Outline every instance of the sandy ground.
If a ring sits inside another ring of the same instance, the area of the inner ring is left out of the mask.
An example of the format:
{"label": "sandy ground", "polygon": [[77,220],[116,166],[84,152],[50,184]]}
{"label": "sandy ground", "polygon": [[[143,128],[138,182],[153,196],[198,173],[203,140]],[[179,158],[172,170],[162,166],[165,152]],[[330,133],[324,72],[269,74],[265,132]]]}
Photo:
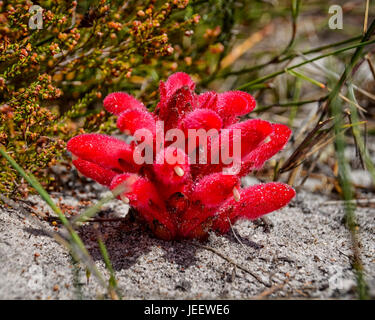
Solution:
{"label": "sandy ground", "polygon": [[[351,247],[350,236],[343,223],[344,210],[340,205],[327,205],[324,197],[301,191],[288,207],[267,216],[274,226],[268,229],[261,223],[246,221],[235,224],[233,233],[223,236],[211,234],[206,243],[179,242],[166,242],[154,238],[146,231],[136,226],[127,226],[119,222],[101,223],[99,228],[105,240],[115,271],[121,293],[125,299],[232,299],[265,298],[331,298],[348,299],[355,298],[355,276],[351,267]],[[25,213],[9,208],[0,207],[0,299],[96,299],[105,298],[105,291],[92,275],[87,281],[85,266],[74,263],[70,255],[45,230],[54,230],[52,225],[35,217],[25,219]],[[375,220],[375,208],[363,207],[356,211],[359,222],[362,257],[372,297],[375,297],[375,247],[374,242]],[[107,274],[95,240],[97,232],[92,223],[83,226],[80,232],[99,269]],[[127,206],[116,200],[104,206],[102,216],[117,216],[126,212]],[[78,197],[64,196],[61,202],[66,206],[77,207]],[[30,199],[41,212],[42,202],[36,195]]]}

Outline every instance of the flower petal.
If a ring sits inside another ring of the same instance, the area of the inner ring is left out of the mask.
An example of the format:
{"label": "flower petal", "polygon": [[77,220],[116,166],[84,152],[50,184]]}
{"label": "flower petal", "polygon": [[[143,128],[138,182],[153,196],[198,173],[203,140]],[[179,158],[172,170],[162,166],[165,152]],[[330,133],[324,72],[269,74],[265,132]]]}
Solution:
{"label": "flower petal", "polygon": [[143,104],[144,103],[142,103],[132,96],[124,92],[115,92],[108,95],[107,95],[103,102],[104,108],[108,111],[116,115],[119,115],[126,110],[136,108],[142,110],[147,110]]}
{"label": "flower petal", "polygon": [[130,109],[121,113],[117,121],[117,126],[122,132],[126,132],[132,136],[136,130],[140,129],[146,129],[151,132],[154,137],[155,133],[155,120],[150,112],[144,110],[138,109]]}
{"label": "flower petal", "polygon": [[256,102],[254,98],[249,94],[245,92],[239,91],[229,91],[227,92],[221,93],[218,95],[217,108],[219,115],[225,119],[229,119],[235,116],[239,116],[247,114],[251,112],[256,106]]}
{"label": "flower petal", "polygon": [[[268,136],[272,133],[273,129],[272,125],[269,122],[258,119],[252,119],[235,124],[221,130],[221,134],[219,136],[213,137],[207,146],[207,155],[208,165],[198,165],[198,170],[202,174],[207,174],[221,171],[224,167],[233,166],[234,157],[236,157],[239,165],[241,159],[259,146],[265,139]],[[234,135],[234,130],[240,130],[240,136]],[[236,151],[234,147],[241,145],[241,150]],[[194,174],[196,171],[194,168]]]}
{"label": "flower petal", "polygon": [[183,87],[178,89],[170,96],[168,96],[168,100],[164,102],[160,102],[157,107],[159,118],[164,121],[165,129],[166,131],[172,128],[176,128],[179,120],[183,117],[190,112],[194,110],[196,103],[195,98],[195,94],[187,87]]}
{"label": "flower petal", "polygon": [[291,130],[285,125],[279,124],[271,124],[273,130],[269,137],[269,141],[264,143],[259,146],[245,157],[242,162],[241,169],[241,175],[246,175],[251,171],[255,169],[260,169],[264,163],[278,152],[285,146],[289,139],[291,134]]}
{"label": "flower petal", "polygon": [[137,209],[142,217],[154,232],[158,232],[161,237],[167,240],[171,239],[175,236],[176,230],[174,223],[170,216],[167,212],[163,201],[160,197],[153,183],[147,179],[133,174],[122,174],[115,177],[111,183],[110,188],[112,190],[119,187],[123,187],[126,191],[119,197],[126,197],[129,199],[130,205]]}
{"label": "flower petal", "polygon": [[[251,119],[249,120],[237,123],[226,128],[227,129],[232,131],[232,133],[235,128],[241,130],[241,157],[245,156],[252,151],[268,136],[272,133],[273,129],[270,123],[266,121],[258,119]],[[230,143],[232,144],[236,142],[233,138],[233,132],[230,136]],[[230,145],[231,151],[234,146]]]}
{"label": "flower petal", "polygon": [[213,129],[219,130],[222,126],[222,120],[218,114],[214,111],[209,109],[196,109],[185,116],[179,123],[178,127],[184,131],[186,138],[188,138],[188,130],[193,129],[197,130],[202,129],[206,131]]}
{"label": "flower petal", "polygon": [[207,234],[210,229],[212,221],[212,217],[213,217],[215,213],[215,209],[211,209],[207,208],[203,209],[196,206],[192,206],[183,214],[179,228],[179,234],[181,238],[203,238]]}
{"label": "flower petal", "polygon": [[127,171],[128,172],[135,172],[138,170],[139,166],[134,163],[133,156],[133,148],[123,141],[103,134],[85,134],[76,136],[68,141],[67,148],[70,152],[79,158],[96,164],[104,168],[114,170],[121,172]]}
{"label": "flower petal", "polygon": [[230,226],[228,219],[233,223],[238,219],[243,218],[254,220],[266,214],[279,209],[286,205],[295,195],[295,191],[291,186],[281,183],[272,182],[272,183],[261,184],[248,187],[240,192],[240,201],[238,202],[234,199],[229,199],[222,208],[218,211],[217,218],[215,222],[214,228],[222,232],[228,231]]}
{"label": "flower petal", "polygon": [[233,188],[239,185],[239,178],[234,175],[224,175],[221,173],[214,173],[204,177],[198,181],[195,187],[193,192],[190,197],[194,201],[199,201],[203,206],[211,208],[220,206],[228,197],[233,195]]}
{"label": "flower petal", "polygon": [[72,162],[78,171],[85,176],[96,181],[101,184],[107,186],[109,186],[114,177],[118,174],[117,173],[111,170],[106,169],[98,165],[88,161],[80,159],[77,159],[72,161]]}
{"label": "flower petal", "polygon": [[188,87],[189,90],[193,91],[195,88],[195,84],[192,80],[189,75],[183,72],[178,72],[173,74],[169,77],[165,83],[165,88],[167,96],[171,96],[172,95],[178,90],[184,87]]}
{"label": "flower petal", "polygon": [[197,107],[199,108],[203,108],[208,109],[217,110],[217,105],[218,95],[216,92],[212,91],[208,91],[197,96]]}
{"label": "flower petal", "polygon": [[186,180],[190,175],[190,170],[189,159],[183,150],[172,147],[168,147],[157,154],[155,163],[153,165],[153,170],[157,179],[162,183],[166,185],[172,185],[176,186],[186,181]]}

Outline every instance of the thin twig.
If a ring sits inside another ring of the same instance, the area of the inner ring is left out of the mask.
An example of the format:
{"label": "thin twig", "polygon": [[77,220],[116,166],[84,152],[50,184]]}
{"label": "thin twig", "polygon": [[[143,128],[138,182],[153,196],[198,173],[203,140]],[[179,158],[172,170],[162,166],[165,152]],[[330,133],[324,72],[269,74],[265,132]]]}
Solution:
{"label": "thin twig", "polygon": [[[333,76],[334,77],[338,80],[340,77],[340,75],[333,71],[327,68],[324,68],[320,65],[315,62],[312,62],[311,65],[315,67],[321,71],[328,74]],[[367,91],[352,83],[353,88],[357,91],[361,93],[371,99],[375,101],[375,95],[374,95]],[[306,55],[301,54],[301,56],[305,61],[309,59],[305,56]],[[371,59],[369,62],[368,59],[369,54],[365,57],[368,62],[372,64]],[[375,68],[374,70],[374,79],[375,77]]]}
{"label": "thin twig", "polygon": [[[240,75],[246,73],[248,73],[259,70],[270,65],[271,64],[278,64],[288,60],[292,60],[294,58],[298,56],[298,53],[292,53],[282,58],[279,57],[281,56],[277,56],[266,62],[252,67],[246,68],[241,69],[236,71],[229,71],[218,75],[218,77],[223,78],[224,78],[231,75]],[[351,43],[355,41],[360,40],[362,36],[356,36],[356,37],[335,43],[323,46],[308,50],[303,52],[303,54],[308,54],[320,52],[327,49],[337,47],[346,44]]]}
{"label": "thin twig", "polygon": [[[270,74],[254,80],[248,83],[242,85],[238,88],[236,89],[241,90],[248,90],[252,88],[253,86],[257,84],[266,82],[266,81],[276,77],[283,74],[287,71],[289,71],[300,67],[307,64],[330,56],[339,54],[349,50],[361,48],[368,45],[373,44],[375,43],[375,40],[368,40],[343,48],[318,56],[306,61],[296,64],[292,66]],[[357,52],[362,52],[362,50],[358,50]]]}
{"label": "thin twig", "polygon": [[242,245],[245,250],[248,249],[245,246],[238,237],[235,231],[229,218],[228,216],[227,219],[227,220],[230,226],[232,232],[237,241]]}
{"label": "thin twig", "polygon": [[267,297],[277,291],[282,289],[289,281],[289,278],[283,282],[279,284],[275,285],[270,288],[265,290],[261,293],[258,295],[254,297],[254,299],[259,300],[259,299],[263,299]]}
{"label": "thin twig", "polygon": [[250,270],[243,266],[237,263],[233,260],[222,253],[216,249],[211,247],[191,242],[191,244],[199,248],[205,249],[210,251],[216,254],[222,258],[235,266],[240,269],[249,274],[259,282],[263,284],[263,285],[267,287],[271,287],[271,284],[263,281],[261,278]]}

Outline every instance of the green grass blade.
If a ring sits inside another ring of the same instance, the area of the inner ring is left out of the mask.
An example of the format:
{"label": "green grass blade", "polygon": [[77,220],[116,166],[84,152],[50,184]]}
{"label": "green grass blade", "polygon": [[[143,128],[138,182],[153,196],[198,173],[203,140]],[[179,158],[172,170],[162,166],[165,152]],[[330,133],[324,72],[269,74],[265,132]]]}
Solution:
{"label": "green grass blade", "polygon": [[[366,168],[369,172],[372,178],[373,182],[374,186],[375,184],[375,167],[366,147],[365,146],[364,140],[361,135],[361,133],[358,127],[357,126],[353,126],[353,134],[358,144],[359,150],[360,151],[365,163]],[[352,84],[348,84],[348,98],[355,103],[357,103],[355,96],[354,89]],[[351,105],[350,110],[351,110],[351,114],[354,122],[359,122],[359,118],[357,110],[358,109]]]}
{"label": "green grass blade", "polygon": [[119,297],[117,283],[114,270],[112,265],[110,259],[107,249],[101,237],[99,237],[98,240],[99,249],[103,258],[106,267],[110,274],[109,282],[109,290],[111,294],[111,296],[115,299]]}
{"label": "green grass blade", "polygon": [[54,202],[50,196],[33,175],[26,173],[17,163],[12,157],[7,154],[3,147],[0,147],[0,153],[13,167],[39,194],[42,198],[51,208],[58,216],[62,222],[64,226],[68,231],[71,237],[71,247],[75,251],[75,255],[79,257],[86,262],[88,262],[88,266],[91,270],[97,277],[101,284],[105,283],[104,278],[95,266],[83,242],[61,210]]}
{"label": "green grass blade", "polygon": [[302,62],[287,68],[267,75],[242,85],[238,88],[236,89],[241,90],[253,90],[254,86],[265,82],[278,76],[283,74],[287,71],[295,69],[307,64],[330,56],[339,54],[344,52],[350,50],[358,48],[362,48],[365,46],[375,43],[375,40],[370,40],[362,42],[343,48],[324,54]]}

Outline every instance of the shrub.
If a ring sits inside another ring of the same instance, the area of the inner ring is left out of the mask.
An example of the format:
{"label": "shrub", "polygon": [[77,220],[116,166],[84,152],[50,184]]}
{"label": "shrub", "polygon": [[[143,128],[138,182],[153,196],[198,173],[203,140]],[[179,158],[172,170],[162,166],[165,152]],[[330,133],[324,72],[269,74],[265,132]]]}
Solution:
{"label": "shrub", "polygon": [[[186,14],[187,0],[155,1],[99,1],[38,1],[42,11],[43,24],[42,29],[31,29],[28,24],[30,20],[36,19],[37,11],[32,11],[32,1],[0,1],[0,142],[21,166],[38,177],[44,184],[52,187],[53,175],[47,173],[47,169],[56,164],[64,154],[65,143],[70,137],[79,133],[94,131],[103,132],[111,132],[114,128],[110,115],[96,108],[96,104],[107,92],[118,89],[137,90],[148,82],[143,80],[148,76],[171,71],[170,66],[158,58],[173,55],[175,44],[199,22],[199,16],[193,14],[191,8]],[[28,191],[13,169],[7,166],[3,157],[0,161],[0,192],[8,194],[13,192],[24,193]],[[152,93],[144,89],[145,101],[152,99]]]}

